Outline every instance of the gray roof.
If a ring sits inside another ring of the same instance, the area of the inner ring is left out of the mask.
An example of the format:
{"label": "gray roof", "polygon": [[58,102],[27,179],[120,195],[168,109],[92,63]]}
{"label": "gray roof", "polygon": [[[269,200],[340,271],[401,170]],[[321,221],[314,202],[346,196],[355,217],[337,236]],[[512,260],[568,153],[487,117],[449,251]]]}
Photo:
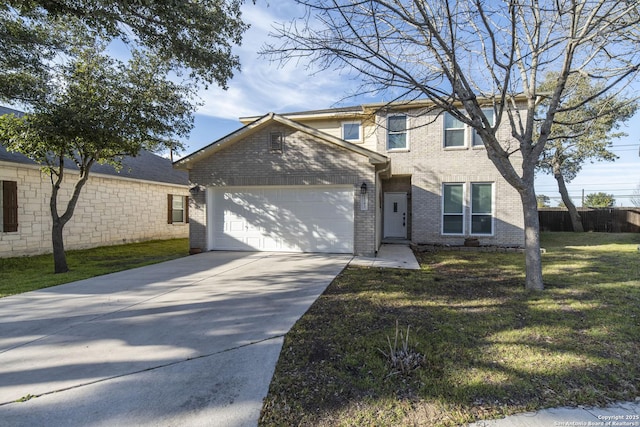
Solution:
{"label": "gray roof", "polygon": [[24,112],[23,112],[6,107],[2,106],[0,106],[0,115],[11,114],[15,115],[19,117],[24,115]]}
{"label": "gray roof", "polygon": [[[95,173],[135,179],[182,185],[189,185],[188,173],[184,171],[174,169],[170,160],[159,156],[143,149],[137,156],[128,156],[123,158],[122,163],[123,167],[118,172],[113,166],[109,165],[95,164],[91,169],[91,173]],[[0,143],[0,161],[4,161],[14,163],[37,165],[37,163],[24,155],[20,153],[12,152],[7,151],[6,147]],[[0,115],[7,114],[12,114],[21,115],[25,113],[0,106]],[[64,166],[70,169],[77,170],[76,164],[69,160]]]}

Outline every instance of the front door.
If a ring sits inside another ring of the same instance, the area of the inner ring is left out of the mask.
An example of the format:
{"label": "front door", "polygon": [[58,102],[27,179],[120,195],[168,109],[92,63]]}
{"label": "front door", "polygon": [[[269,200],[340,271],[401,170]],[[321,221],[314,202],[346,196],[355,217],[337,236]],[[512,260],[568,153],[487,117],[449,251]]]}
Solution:
{"label": "front door", "polygon": [[390,237],[407,239],[407,193],[384,193],[384,238]]}

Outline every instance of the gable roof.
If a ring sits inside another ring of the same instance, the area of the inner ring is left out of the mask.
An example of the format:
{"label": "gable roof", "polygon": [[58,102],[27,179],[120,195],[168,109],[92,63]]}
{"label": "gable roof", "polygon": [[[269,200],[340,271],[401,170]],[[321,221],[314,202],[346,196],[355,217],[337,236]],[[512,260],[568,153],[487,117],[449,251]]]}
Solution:
{"label": "gable roof", "polygon": [[[143,149],[137,156],[128,156],[123,158],[122,163],[122,167],[119,172],[113,166],[105,164],[94,164],[91,169],[91,174],[101,174],[126,178],[166,183],[180,185],[188,185],[189,182],[187,173],[173,168],[171,161]],[[0,161],[29,165],[39,166],[39,164],[21,153],[8,151],[6,147],[0,143]],[[20,116],[24,115],[23,112],[0,106],[0,115],[9,114]],[[78,169],[74,162],[69,161],[64,167],[73,170]]]}
{"label": "gable roof", "polygon": [[187,156],[175,162],[174,167],[181,169],[190,169],[192,163],[197,162],[223,149],[232,145],[246,137],[273,123],[279,123],[300,131],[340,147],[367,157],[372,164],[386,164],[389,160],[386,156],[363,147],[333,136],[280,115],[274,113],[270,113],[218,140]]}

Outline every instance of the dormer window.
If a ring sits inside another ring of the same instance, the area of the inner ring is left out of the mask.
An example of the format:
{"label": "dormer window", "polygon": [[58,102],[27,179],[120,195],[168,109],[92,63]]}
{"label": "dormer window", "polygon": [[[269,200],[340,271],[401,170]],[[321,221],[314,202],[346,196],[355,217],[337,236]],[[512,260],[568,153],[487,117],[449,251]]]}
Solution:
{"label": "dormer window", "polygon": [[283,148],[284,138],[284,136],[282,132],[273,132],[271,133],[270,134],[270,151],[273,152],[282,152]]}
{"label": "dormer window", "polygon": [[361,126],[360,122],[343,122],[342,125],[342,139],[351,142],[361,142]]}

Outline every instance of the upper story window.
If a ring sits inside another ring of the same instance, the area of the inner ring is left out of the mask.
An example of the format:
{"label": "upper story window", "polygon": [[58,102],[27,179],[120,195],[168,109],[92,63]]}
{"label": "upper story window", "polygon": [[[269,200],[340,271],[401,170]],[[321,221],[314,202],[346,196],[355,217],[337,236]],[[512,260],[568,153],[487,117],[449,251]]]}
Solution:
{"label": "upper story window", "polygon": [[445,111],[444,122],[444,147],[465,147],[465,126],[463,122],[459,120],[449,113]]}
{"label": "upper story window", "polygon": [[361,142],[361,126],[360,122],[343,122],[342,125],[342,139],[352,142]]}
{"label": "upper story window", "polygon": [[[482,109],[482,110],[489,122],[491,126],[494,126],[495,124],[494,110],[491,108],[487,108],[489,109]],[[473,147],[480,147],[484,146],[483,142],[481,138],[474,129],[472,132],[472,143]]]}
{"label": "upper story window", "polygon": [[407,133],[407,117],[404,115],[397,115],[395,116],[391,116],[387,118],[387,150],[402,150],[408,148]]}
{"label": "upper story window", "polygon": [[271,152],[282,152],[283,148],[284,140],[284,136],[282,132],[271,132],[269,138],[269,147]]}

